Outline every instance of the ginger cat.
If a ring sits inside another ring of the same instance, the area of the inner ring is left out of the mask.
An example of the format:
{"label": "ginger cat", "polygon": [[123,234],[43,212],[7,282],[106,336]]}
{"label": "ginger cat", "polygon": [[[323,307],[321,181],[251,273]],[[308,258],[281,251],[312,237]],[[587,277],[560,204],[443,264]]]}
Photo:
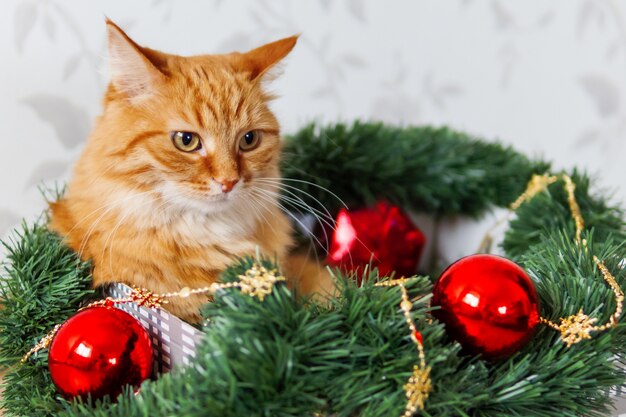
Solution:
{"label": "ginger cat", "polygon": [[[77,164],[66,196],[51,205],[51,229],[64,237],[68,245],[84,259],[92,259],[94,286],[120,281],[161,293],[205,286],[217,280],[220,273],[237,257],[255,254],[258,249],[292,272],[304,272],[295,285],[305,292],[330,291],[330,277],[302,258],[288,260],[288,252],[292,243],[290,223],[277,204],[276,181],[280,177],[279,162],[281,149],[279,124],[267,105],[273,97],[264,91],[262,83],[269,75],[269,70],[289,53],[296,44],[297,37],[289,37],[243,53],[181,57],[139,46],[111,21],[107,20],[111,81],[104,98],[104,108]],[[165,308],[187,321],[199,321],[198,309],[208,299],[202,295],[181,299],[175,299]]]}

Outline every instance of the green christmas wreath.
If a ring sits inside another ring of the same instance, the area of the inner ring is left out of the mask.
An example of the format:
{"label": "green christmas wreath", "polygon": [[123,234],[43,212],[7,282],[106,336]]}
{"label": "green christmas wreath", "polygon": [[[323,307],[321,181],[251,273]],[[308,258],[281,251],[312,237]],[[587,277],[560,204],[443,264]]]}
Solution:
{"label": "green christmas wreath", "polygon": [[[113,401],[69,402],[56,393],[47,370],[46,350],[20,365],[20,358],[56,324],[64,321],[95,294],[90,288],[90,268],[46,228],[46,218],[34,225],[24,224],[5,245],[8,251],[0,292],[0,361],[6,372],[1,403],[5,416],[239,416],[403,416],[407,400],[403,387],[419,359],[399,306],[401,288],[377,287],[378,275],[374,269],[359,287],[351,277],[338,274],[340,294],[325,306],[301,299],[280,283],[262,302],[232,289],[224,291],[202,312],[209,321],[196,360],[190,366],[144,383],[136,396],[129,391]],[[286,139],[283,173],[311,207],[320,204],[332,212],[340,208],[336,195],[349,205],[360,206],[384,199],[413,211],[425,212],[439,219],[451,215],[479,216],[494,206],[507,207],[524,191],[531,176],[549,171],[549,163],[531,160],[507,147],[482,141],[446,128],[398,128],[374,123],[322,127],[312,124]],[[611,411],[611,395],[622,390],[626,382],[625,357],[626,335],[624,323],[567,348],[556,331],[541,325],[529,343],[508,359],[490,362],[462,354],[460,345],[450,339],[441,323],[430,320],[431,278],[417,277],[404,284],[414,303],[410,313],[422,336],[426,362],[431,369],[432,390],[419,416],[605,416]],[[605,324],[616,309],[616,301],[592,257],[600,257],[623,289],[626,283],[626,226],[622,210],[590,192],[590,178],[575,171],[570,174],[576,184],[575,196],[585,222],[586,251],[572,239],[575,229],[563,184],[555,183],[522,205],[511,222],[502,245],[507,257],[522,265],[534,279],[542,316],[554,321],[583,310]],[[257,260],[242,259],[223,274],[223,281],[233,281]]]}

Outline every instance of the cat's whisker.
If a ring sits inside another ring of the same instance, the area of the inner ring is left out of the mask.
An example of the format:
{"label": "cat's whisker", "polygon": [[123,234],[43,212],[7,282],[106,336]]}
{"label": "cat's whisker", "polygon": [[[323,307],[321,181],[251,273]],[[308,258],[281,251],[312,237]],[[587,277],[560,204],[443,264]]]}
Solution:
{"label": "cat's whisker", "polygon": [[[306,258],[314,258],[316,263],[321,266],[322,262],[318,253],[318,250],[316,250],[315,242],[311,239],[309,239],[308,244],[306,248]],[[304,264],[302,264],[299,271],[294,276],[302,276],[306,268]],[[300,197],[295,194],[290,192],[293,195],[301,201],[305,208],[313,209],[303,201]],[[266,191],[271,192],[278,198],[282,197],[279,193],[263,189]],[[276,186],[276,188],[280,189],[279,184],[265,184],[267,185]],[[328,236],[327,238],[326,232],[322,226],[325,236],[326,241],[328,241]],[[330,224],[328,225],[334,229],[334,225]],[[293,273],[296,271],[290,271]],[[287,191],[286,189],[282,191]],[[328,253],[328,250],[325,251]]]}
{"label": "cat's whisker", "polygon": [[303,199],[293,193],[289,193],[294,197],[287,196],[277,191],[271,190],[266,189],[261,187],[257,187],[265,192],[270,194],[276,198],[288,201],[295,205],[299,210],[308,212],[334,229],[334,219],[328,214],[323,212],[318,209],[307,204]]}
{"label": "cat's whisker", "polygon": [[[301,207],[310,212],[316,219],[319,222],[325,237],[325,241],[329,244],[330,243],[324,223],[333,231],[336,231],[335,220],[326,207],[316,198],[310,194],[296,187],[287,184],[283,184],[281,181],[269,180],[261,182],[267,185],[275,187],[279,190],[286,192],[293,196],[301,202]],[[309,205],[299,196],[289,189],[301,192],[316,201],[324,210],[325,214],[319,210]],[[285,199],[286,196],[276,193],[281,198]],[[324,216],[328,220],[325,220],[319,216]],[[326,247],[326,251],[328,252],[328,247]]]}
{"label": "cat's whisker", "polygon": [[[73,231],[82,223],[86,221],[92,216],[101,211],[105,210],[90,226],[87,231],[80,243],[78,252],[78,256],[81,257],[83,251],[87,241],[94,229],[102,219],[118,202],[114,201],[115,202],[110,202],[103,205],[82,218],[65,234],[69,237]],[[128,197],[123,199],[126,200],[130,196],[126,196]]]}
{"label": "cat's whisker", "polygon": [[[288,158],[284,158],[281,162],[291,167],[294,172],[298,172],[304,176],[309,175],[302,167],[298,166],[294,163],[290,162]],[[293,152],[289,153],[283,151],[280,155],[291,155],[293,159],[293,157],[298,157],[299,155]]]}
{"label": "cat's whisker", "polygon": [[313,216],[320,224],[322,226],[326,225],[333,230],[337,229],[336,228],[333,221],[328,221],[324,216],[322,212],[322,214],[317,210],[304,203],[300,200],[276,193],[276,197],[287,202],[291,204],[295,209],[300,210],[307,212]]}
{"label": "cat's whisker", "polygon": [[[164,211],[174,198],[170,198],[162,201],[162,202],[154,211],[154,216],[158,215]],[[109,269],[112,275],[113,273],[113,264],[112,259],[113,249],[113,245],[115,241],[115,236],[116,232],[115,230],[111,240],[109,250]],[[101,256],[104,257],[104,249]],[[115,229],[120,228],[117,225]],[[106,248],[107,244],[105,243],[104,247]],[[143,206],[146,202],[141,205]],[[124,220],[122,218],[122,223]]]}
{"label": "cat's whisker", "polygon": [[[289,192],[289,194],[303,201],[303,203],[309,206],[313,209],[313,207],[309,205],[299,196],[294,192],[298,192],[309,198],[315,202],[324,210],[326,218],[334,224],[334,218],[326,207],[321,201],[311,194],[305,191],[291,185],[287,184],[283,184],[282,182],[273,180],[264,180],[259,182],[268,186],[272,186],[276,188],[285,192]],[[319,210],[318,213],[323,214]]]}
{"label": "cat's whisker", "polygon": [[265,177],[257,178],[257,180],[265,180],[284,181],[288,181],[307,184],[315,187],[327,192],[337,199],[346,209],[349,209],[347,205],[338,195],[326,188],[315,183],[309,181],[297,179],[289,178],[279,178]]}
{"label": "cat's whisker", "polygon": [[128,213],[120,218],[114,226],[112,230],[105,241],[100,258],[102,263],[104,263],[105,252],[109,249],[109,268],[112,277],[113,275],[113,266],[112,262],[113,240],[111,240],[110,245],[110,249],[108,243],[112,236],[115,235],[118,229],[123,223],[127,217]]}
{"label": "cat's whisker", "polygon": [[[94,229],[104,217],[118,205],[132,199],[140,196],[149,192],[142,192],[133,194],[108,203],[95,210],[88,215],[83,217],[70,231],[70,232],[82,222],[97,212],[106,209],[91,225],[87,232],[81,241],[78,253],[80,257],[81,256],[87,242],[94,230]],[[66,234],[69,235],[69,232]]]}
{"label": "cat's whisker", "polygon": [[110,163],[106,169],[99,173],[99,175],[95,175],[94,177],[90,179],[88,185],[91,186],[96,183],[96,181],[100,179],[106,175],[110,170],[119,165],[119,161],[114,161]]}
{"label": "cat's whisker", "polygon": [[[288,210],[280,204],[281,203],[268,195],[264,194],[260,192],[262,189],[257,188],[252,190],[252,192],[256,192],[256,195],[264,200],[273,204],[278,208],[295,220],[303,229],[303,230],[307,230],[307,228],[301,220],[299,219]],[[318,243],[319,247],[324,249],[327,253],[328,251],[324,247],[321,241],[316,236],[312,234],[312,238]]]}
{"label": "cat's whisker", "polygon": [[253,193],[248,193],[248,197],[250,198],[251,205],[255,210],[272,230],[272,231],[276,232],[276,228],[274,227],[273,222],[269,221],[263,212],[265,210],[271,215],[271,211],[269,207],[261,202],[255,197]]}
{"label": "cat's whisker", "polygon": [[[311,214],[316,220],[320,225],[324,234],[325,240],[327,242],[329,241],[328,236],[325,225],[329,227],[333,230],[335,230],[335,225],[322,217],[316,213],[316,209],[309,206],[300,199],[299,200],[285,196],[273,191],[256,188],[276,198],[284,200],[298,210],[303,210]],[[312,233],[311,229],[309,232]]]}
{"label": "cat's whisker", "polygon": [[[288,193],[300,201],[307,206],[312,210],[314,210],[321,215],[326,217],[330,221],[334,223],[334,219],[326,207],[316,198],[312,195],[296,187],[278,182],[271,182],[263,181],[262,183],[267,186],[275,187],[278,190]],[[320,205],[325,212],[324,214],[319,210],[307,204],[303,199],[290,189],[301,192],[304,195],[309,197]]]}
{"label": "cat's whisker", "polygon": [[[114,237],[118,230],[124,222],[133,212],[129,210],[117,221],[112,230],[107,237],[104,242],[102,251],[100,257],[101,260],[104,264],[104,258],[107,247],[109,250],[110,268],[110,272],[113,273],[111,260],[112,258],[112,246]],[[153,203],[155,200],[148,199],[140,203],[139,207],[142,208],[148,203]]]}
{"label": "cat's whisker", "polygon": [[[315,244],[314,244],[313,240],[309,240],[309,244],[307,246],[306,257],[310,259],[312,253],[315,260],[317,264],[321,264],[321,261],[318,252],[315,248]],[[306,266],[302,265],[300,271],[295,276],[301,276],[304,271],[305,267]],[[269,211],[267,205],[263,204],[260,206],[264,209]],[[251,194],[251,198],[259,205],[258,200]],[[326,235],[326,231],[324,229],[325,238],[328,242],[328,238]],[[270,222],[270,226],[273,227]]]}
{"label": "cat's whisker", "polygon": [[[274,205],[278,208],[283,212],[289,216],[305,230],[308,230],[305,224],[288,210],[283,206],[276,200],[270,196],[261,193],[259,189],[251,190],[258,197]],[[316,236],[312,235],[312,238],[318,243],[319,247],[323,248],[323,244]]]}
{"label": "cat's whisker", "polygon": [[147,191],[136,194],[133,194],[114,201],[106,203],[85,216],[84,216],[78,221],[76,223],[66,234],[68,236],[81,224],[98,212],[105,209],[110,206],[119,204],[135,197],[152,192],[153,191]]}
{"label": "cat's whisker", "polygon": [[[97,218],[95,222],[93,222],[85,234],[80,243],[78,253],[78,257],[82,259],[83,251],[85,250],[89,240],[91,236],[95,229],[105,216],[111,211],[118,205],[122,203],[145,194],[152,192],[153,191],[145,191],[147,192],[136,193],[114,201],[107,204],[96,210],[97,212],[105,207],[110,206]],[[93,213],[88,216],[84,217],[83,220],[90,216],[95,213]],[[69,233],[66,234],[69,236]]]}
{"label": "cat's whisker", "polygon": [[246,195],[250,198],[252,204],[251,205],[255,211],[255,212],[259,214],[259,217],[261,217],[265,223],[269,225],[273,228],[272,224],[267,218],[263,212],[263,210],[268,211],[268,213],[272,213],[271,212],[267,206],[267,205],[262,204],[255,198],[254,193],[250,192]]}
{"label": "cat's whisker", "polygon": [[[106,203],[80,219],[74,225],[69,231],[64,234],[69,237],[73,231],[80,225],[86,221],[98,212],[108,207],[108,209],[91,224],[87,232],[81,240],[78,252],[78,257],[81,258],[89,239],[95,228],[107,213],[111,211],[111,209],[121,203],[129,200],[138,196],[152,192],[151,190],[139,193],[135,193],[115,201]],[[105,176],[111,169],[119,165],[119,161],[112,161],[107,168],[98,175],[94,176],[88,183],[89,186],[93,185],[98,180]],[[132,191],[136,190],[138,188],[134,188]]]}
{"label": "cat's whisker", "polygon": [[[113,272],[112,257],[113,249],[113,245],[115,241],[115,237],[119,228],[123,223],[125,219],[129,217],[130,213],[128,213],[122,217],[122,218],[116,225],[113,230],[113,234],[108,236],[107,241],[110,237],[110,245],[105,241],[104,247],[105,247],[101,255],[102,260],[104,261],[104,253],[108,245],[109,247],[109,268],[112,274]],[[162,201],[152,212],[155,217],[162,213],[171,206],[171,202],[174,200],[173,196],[172,198],[164,199]],[[142,203],[140,207],[143,207],[147,203],[154,202],[150,200],[147,200]]]}
{"label": "cat's whisker", "polygon": [[[272,178],[270,183],[274,185],[285,187],[289,187],[296,190],[301,192],[307,195],[323,206],[321,202],[317,199],[308,193],[304,192],[304,191],[292,186],[285,184],[280,184],[279,181],[273,181],[277,179]],[[359,238],[355,237],[356,241],[362,245],[365,249],[373,253],[372,249],[368,247],[368,245]],[[353,260],[351,252],[348,252],[348,254],[351,264],[354,264],[354,260]],[[336,230],[336,226],[333,218],[333,226],[329,225],[332,230]],[[309,182],[298,180],[294,181],[307,183]],[[330,243],[327,235],[325,240]],[[326,253],[328,253],[330,249],[326,248]],[[344,202],[340,200],[344,206],[346,206]],[[264,177],[259,179],[268,180]],[[327,210],[328,216],[330,216],[330,214]],[[309,183],[315,185],[317,184]],[[322,227],[323,231],[325,229]]]}

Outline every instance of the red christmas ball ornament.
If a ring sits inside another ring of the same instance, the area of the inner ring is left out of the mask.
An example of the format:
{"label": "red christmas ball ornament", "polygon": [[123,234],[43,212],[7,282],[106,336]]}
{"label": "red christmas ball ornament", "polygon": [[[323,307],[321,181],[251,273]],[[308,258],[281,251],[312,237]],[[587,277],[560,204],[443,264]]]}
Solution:
{"label": "red christmas ball ornament", "polygon": [[434,285],[432,304],[441,308],[432,312],[437,319],[445,324],[447,333],[462,345],[469,354],[480,354],[487,360],[503,359],[518,351],[530,338],[539,320],[537,296],[534,284],[522,268],[508,259],[491,255],[473,255],[461,259],[447,268]]}
{"label": "red christmas ball ornament", "polygon": [[341,209],[336,218],[336,227],[332,235],[327,260],[328,265],[338,266],[348,271],[356,272],[360,270],[371,261],[373,267],[377,267],[381,276],[388,276],[393,271],[402,276],[410,276],[415,273],[425,242],[425,237],[404,212],[399,207],[391,205],[385,202],[379,202],[374,207],[355,210]]}
{"label": "red christmas ball ornament", "polygon": [[151,375],[153,350],[149,335],[137,320],[127,313],[116,308],[99,306],[85,309],[67,320],[59,329],[52,342],[49,352],[49,369],[54,383],[60,393],[68,399],[76,397],[86,398],[89,394],[95,399],[108,395],[114,398],[122,392],[124,386],[129,385],[137,387]]}

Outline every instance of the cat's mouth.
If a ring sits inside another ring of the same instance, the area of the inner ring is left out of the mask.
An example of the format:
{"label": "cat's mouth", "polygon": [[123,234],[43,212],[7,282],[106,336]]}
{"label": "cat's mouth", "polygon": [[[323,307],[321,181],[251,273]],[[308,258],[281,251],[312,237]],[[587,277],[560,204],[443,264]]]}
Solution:
{"label": "cat's mouth", "polygon": [[185,191],[182,193],[194,199],[199,200],[203,202],[220,202],[231,201],[237,198],[239,194],[239,187],[234,188],[228,192],[224,192],[220,190],[216,187],[192,187],[183,190]]}
{"label": "cat's mouth", "polygon": [[180,209],[197,211],[202,212],[214,212],[228,209],[240,196],[240,190],[235,189],[228,193],[220,192],[214,192],[217,190],[212,190],[182,187],[169,183],[164,183],[160,191],[164,199]]}

